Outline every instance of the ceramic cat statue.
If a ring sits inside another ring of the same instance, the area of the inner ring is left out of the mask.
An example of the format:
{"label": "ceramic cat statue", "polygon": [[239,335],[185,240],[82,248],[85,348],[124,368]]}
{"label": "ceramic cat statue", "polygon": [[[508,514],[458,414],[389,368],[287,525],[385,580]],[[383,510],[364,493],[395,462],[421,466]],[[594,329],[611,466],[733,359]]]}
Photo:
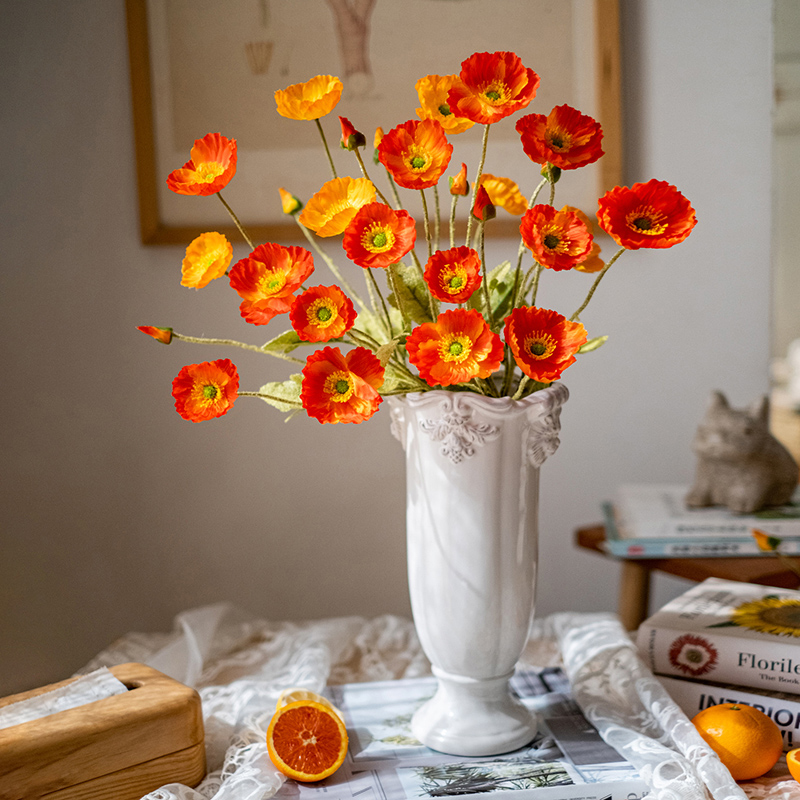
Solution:
{"label": "ceramic cat statue", "polygon": [[695,482],[686,498],[687,507],[725,506],[735,513],[752,513],[766,507],[785,504],[789,501],[798,483],[798,466],[788,451],[769,431],[769,402],[766,396],[746,409],[732,409],[722,392],[714,391],[705,416],[698,428],[692,445],[698,459]]}

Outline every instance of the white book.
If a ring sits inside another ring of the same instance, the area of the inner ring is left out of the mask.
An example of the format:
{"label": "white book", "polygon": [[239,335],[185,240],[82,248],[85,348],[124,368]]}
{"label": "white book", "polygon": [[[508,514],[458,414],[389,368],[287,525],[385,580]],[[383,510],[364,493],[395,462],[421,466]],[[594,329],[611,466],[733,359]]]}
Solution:
{"label": "white book", "polygon": [[782,734],[784,745],[784,752],[800,747],[800,696],[782,692],[770,692],[728,684],[724,684],[696,679],[689,679],[656,675],[656,677],[680,708],[690,719],[706,708],[723,703],[732,703],[751,706],[761,711],[777,724]]}
{"label": "white book", "polygon": [[654,673],[800,694],[800,591],[709,578],[670,602],[642,623],[637,633],[637,646],[644,661]]}
{"label": "white book", "polygon": [[473,796],[482,800],[640,800],[648,793],[647,784],[625,758],[604,742],[569,695],[569,683],[561,669],[551,668],[518,671],[510,685],[526,706],[540,714],[541,726],[534,740],[523,748],[500,756],[471,758],[448,755],[429,749],[415,739],[409,725],[413,712],[435,693],[437,683],[434,677],[330,686],[325,693],[343,713],[349,737],[348,755],[342,767],[329,778],[311,785],[287,781],[276,795],[277,800],[350,800],[431,800],[452,795]]}

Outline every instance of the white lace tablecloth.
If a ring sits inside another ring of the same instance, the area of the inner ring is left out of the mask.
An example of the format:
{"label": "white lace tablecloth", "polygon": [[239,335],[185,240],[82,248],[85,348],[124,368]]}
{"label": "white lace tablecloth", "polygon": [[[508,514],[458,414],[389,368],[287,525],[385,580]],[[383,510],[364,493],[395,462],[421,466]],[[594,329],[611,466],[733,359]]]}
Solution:
{"label": "white lace tablecloth", "polygon": [[[276,793],[284,780],[268,758],[264,737],[280,691],[294,685],[317,691],[330,684],[403,678],[430,674],[430,666],[420,648],[412,622],[396,616],[383,616],[372,619],[349,617],[302,623],[275,623],[249,617],[225,603],[184,612],[178,616],[172,633],[132,633],[124,636],[86,665],[79,673],[130,661],[145,663],[198,690],[202,700],[209,774],[196,789],[172,783],[146,795],[143,800],[263,800]],[[800,784],[789,778],[782,760],[766,777],[738,785],[641,661],[616,617],[608,614],[558,614],[535,622],[521,663],[535,667],[562,665],[570,678],[575,699],[606,741],[634,763],[652,788],[653,800],[740,800],[749,799],[800,800]]]}

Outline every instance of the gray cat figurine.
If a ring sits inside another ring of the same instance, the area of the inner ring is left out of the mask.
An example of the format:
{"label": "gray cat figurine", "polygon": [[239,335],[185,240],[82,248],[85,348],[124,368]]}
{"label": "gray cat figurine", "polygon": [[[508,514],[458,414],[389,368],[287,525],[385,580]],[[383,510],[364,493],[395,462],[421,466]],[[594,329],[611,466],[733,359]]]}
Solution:
{"label": "gray cat figurine", "polygon": [[788,502],[798,484],[798,466],[789,452],[769,431],[769,402],[766,396],[746,409],[732,409],[721,392],[715,390],[712,394],[706,415],[696,432],[693,448],[698,458],[695,482],[686,498],[686,505],[691,508],[724,505],[733,512],[743,514],[752,513],[768,506],[782,505]]}

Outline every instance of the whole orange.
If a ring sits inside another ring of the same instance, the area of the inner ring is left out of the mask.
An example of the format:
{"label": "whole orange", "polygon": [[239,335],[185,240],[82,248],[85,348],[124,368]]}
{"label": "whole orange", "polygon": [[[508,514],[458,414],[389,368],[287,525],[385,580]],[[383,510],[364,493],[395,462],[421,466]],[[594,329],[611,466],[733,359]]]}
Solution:
{"label": "whole orange", "polygon": [[776,764],[782,754],[783,745],[780,729],[765,713],[746,705],[729,703],[708,707],[691,719],[701,736],[729,770],[733,778],[738,781],[753,779],[766,773]]}

